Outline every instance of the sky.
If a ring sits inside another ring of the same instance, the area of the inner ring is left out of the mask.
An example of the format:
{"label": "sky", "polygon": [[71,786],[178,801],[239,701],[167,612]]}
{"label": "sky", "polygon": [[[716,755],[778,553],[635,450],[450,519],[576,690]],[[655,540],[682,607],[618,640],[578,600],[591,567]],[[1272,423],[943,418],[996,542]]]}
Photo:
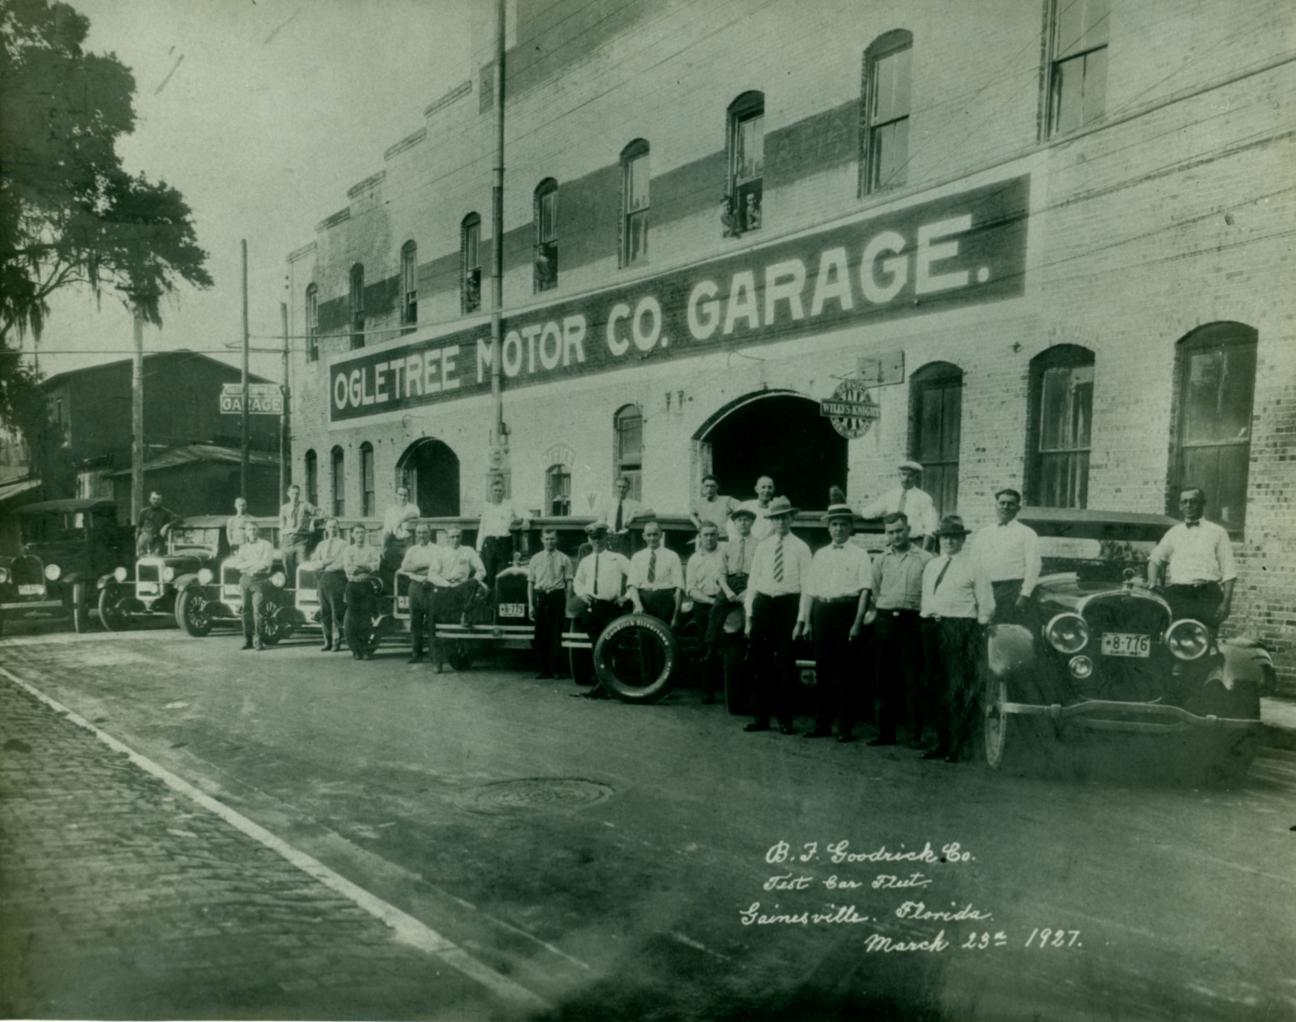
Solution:
{"label": "sky", "polygon": [[[238,364],[241,332],[240,239],[247,239],[249,254],[249,322],[254,346],[281,347],[280,302],[285,300],[286,254],[314,239],[314,224],[346,204],[346,189],[383,167],[382,151],[423,124],[423,107],[468,76],[469,5],[491,0],[67,0],[90,19],[89,51],[114,53],[135,74],[137,128],[118,144],[126,168],[177,187],[189,203],[215,286],[202,292],[185,286],[162,307],[163,328],[145,328],[145,350],[230,350],[226,360]],[[40,368],[47,374],[129,356],[133,344],[131,318],[117,299],[106,292],[99,307],[88,290],[58,293],[40,345]],[[278,354],[253,356],[252,370],[279,380],[281,359]]]}

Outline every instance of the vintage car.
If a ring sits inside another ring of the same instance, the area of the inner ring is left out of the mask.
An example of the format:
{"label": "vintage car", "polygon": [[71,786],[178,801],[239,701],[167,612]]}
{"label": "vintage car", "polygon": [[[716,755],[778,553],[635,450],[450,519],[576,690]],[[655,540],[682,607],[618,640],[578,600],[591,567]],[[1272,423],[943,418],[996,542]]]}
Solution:
{"label": "vintage car", "polygon": [[[205,565],[195,573],[176,578],[177,595],[174,612],[177,625],[191,637],[205,637],[218,625],[240,629],[242,625],[243,593],[241,585],[241,571],[226,558],[216,569]],[[303,620],[294,605],[294,592],[286,587],[287,578],[281,556],[277,552],[265,593],[266,607],[261,626],[261,641],[273,645],[289,637]],[[299,579],[303,571],[298,568]]]}
{"label": "vintage car", "polygon": [[19,619],[61,619],[70,622],[78,633],[88,628],[90,604],[96,578],[119,562],[133,544],[130,528],[116,525],[116,505],[109,499],[69,499],[44,501],[27,505],[16,512],[21,547],[12,554],[0,555],[0,633],[7,622]]}
{"label": "vintage car", "polygon": [[1160,515],[1074,510],[1026,509],[1021,519],[1040,533],[1045,569],[1022,624],[997,624],[989,631],[983,706],[985,760],[994,769],[1034,765],[1057,754],[1066,739],[1099,732],[1153,736],[1177,745],[1215,780],[1235,780],[1246,774],[1256,750],[1260,729],[1260,694],[1274,687],[1276,676],[1270,653],[1256,641],[1244,638],[1221,639],[1207,623],[1186,618],[1176,620],[1163,594],[1145,588],[1147,554],[1175,520]]}

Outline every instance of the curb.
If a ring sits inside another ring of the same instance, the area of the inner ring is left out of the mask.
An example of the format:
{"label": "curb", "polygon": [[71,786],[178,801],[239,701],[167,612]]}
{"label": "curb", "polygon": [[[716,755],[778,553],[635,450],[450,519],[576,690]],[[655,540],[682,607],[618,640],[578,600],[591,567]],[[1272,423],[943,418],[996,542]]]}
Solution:
{"label": "curb", "polygon": [[1262,721],[1262,743],[1264,747],[1288,750],[1296,750],[1296,728]]}

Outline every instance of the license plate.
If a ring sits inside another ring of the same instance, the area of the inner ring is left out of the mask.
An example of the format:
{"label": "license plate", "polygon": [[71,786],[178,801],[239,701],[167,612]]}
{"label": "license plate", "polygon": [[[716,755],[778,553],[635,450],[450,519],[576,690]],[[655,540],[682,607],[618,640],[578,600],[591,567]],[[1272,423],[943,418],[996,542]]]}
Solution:
{"label": "license plate", "polygon": [[1103,655],[1130,657],[1149,657],[1151,648],[1151,637],[1145,634],[1133,633],[1103,633],[1101,649]]}
{"label": "license plate", "polygon": [[159,586],[157,583],[141,582],[137,586],[137,595],[141,596],[150,595],[156,595],[159,591]]}
{"label": "license plate", "polygon": [[397,609],[405,611],[409,610],[410,602],[408,595],[399,595],[397,598]]}
{"label": "license plate", "polygon": [[44,594],[44,588],[42,584],[22,584],[18,585],[18,594],[22,596],[38,596]]}
{"label": "license plate", "polygon": [[526,608],[524,604],[520,603],[501,603],[499,606],[499,613],[501,617],[525,618],[526,614]]}

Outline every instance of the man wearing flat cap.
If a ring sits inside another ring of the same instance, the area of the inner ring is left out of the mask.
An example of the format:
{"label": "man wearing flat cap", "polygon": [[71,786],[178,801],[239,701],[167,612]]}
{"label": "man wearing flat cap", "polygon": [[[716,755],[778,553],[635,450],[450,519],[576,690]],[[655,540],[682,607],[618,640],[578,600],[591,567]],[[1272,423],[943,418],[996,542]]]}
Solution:
{"label": "man wearing flat cap", "polygon": [[927,651],[927,680],[938,740],[937,746],[923,753],[923,758],[958,762],[970,742],[977,700],[977,667],[981,654],[981,636],[994,615],[994,597],[990,580],[971,553],[963,550],[968,531],[957,514],[943,517],[938,530],[940,553],[923,569],[921,614]]}
{"label": "man wearing flat cap", "polygon": [[867,594],[871,586],[871,562],[867,551],[850,541],[855,515],[847,504],[831,504],[825,515],[825,523],[832,542],[814,553],[809,574],[810,622],[816,661],[816,723],[805,737],[830,737],[832,720],[836,717],[838,742],[851,742],[854,719],[852,698],[859,683],[860,666],[857,645],[867,604]]}
{"label": "man wearing flat cap", "polygon": [[[576,616],[576,625],[586,632],[592,645],[596,644],[603,631],[609,623],[624,612],[624,590],[630,567],[628,559],[621,554],[607,548],[609,529],[605,522],[596,521],[585,527],[592,549],[578,564],[573,582],[573,591],[580,607]],[[588,694],[591,698],[606,698],[607,694],[597,682]]]}
{"label": "man wearing flat cap", "polygon": [[898,465],[900,485],[886,492],[863,508],[860,516],[866,519],[877,519],[894,512],[904,513],[910,525],[911,541],[927,549],[934,549],[936,531],[939,523],[934,504],[931,497],[918,486],[924,469],[920,462],[912,460],[904,460]]}
{"label": "man wearing flat cap", "polygon": [[993,623],[1022,623],[1032,594],[1041,572],[1041,561],[1037,533],[1017,520],[1021,505],[1021,493],[1014,488],[1003,488],[995,493],[997,522],[980,529],[974,536],[971,550],[992,582],[995,608]]}
{"label": "man wearing flat cap", "polygon": [[791,524],[797,510],[785,496],[770,500],[766,515],[774,531],[762,541],[756,551],[746,592],[746,633],[750,641],[751,659],[755,672],[757,708],[754,721],[744,728],[750,732],[770,730],[771,714],[777,716],[783,734],[795,734],[793,701],[798,679],[792,641],[808,631],[809,595],[806,591],[812,559],[809,547],[791,532]]}

